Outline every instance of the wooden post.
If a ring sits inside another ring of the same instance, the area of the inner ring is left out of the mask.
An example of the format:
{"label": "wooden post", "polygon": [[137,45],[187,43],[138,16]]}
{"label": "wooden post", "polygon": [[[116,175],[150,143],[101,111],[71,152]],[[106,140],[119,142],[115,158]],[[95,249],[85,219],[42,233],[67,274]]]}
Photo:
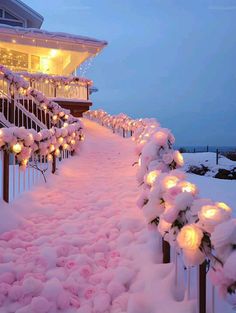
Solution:
{"label": "wooden post", "polygon": [[3,200],[9,203],[9,185],[10,181],[9,176],[9,153],[6,151],[4,151],[3,154]]}
{"label": "wooden post", "polygon": [[87,100],[89,100],[89,85],[87,83]]}
{"label": "wooden post", "polygon": [[[15,106],[14,99],[14,87],[12,83],[10,86],[11,101],[9,107],[9,122],[13,124],[15,124],[15,115],[14,104]],[[20,124],[16,125],[16,126],[20,126],[18,125]],[[19,124],[19,121],[18,122]]]}
{"label": "wooden post", "polygon": [[132,129],[131,131],[130,129],[130,135],[132,138],[133,133]]}
{"label": "wooden post", "polygon": [[216,153],[216,163],[218,166],[219,160],[219,150],[217,148]]}
{"label": "wooden post", "polygon": [[163,257],[163,261],[164,265],[166,263],[170,263],[170,247],[169,243],[162,238],[162,249]]}
{"label": "wooden post", "polygon": [[199,300],[198,298],[199,306],[199,313],[206,313],[206,266],[207,262],[205,261],[200,265],[199,266]]}
{"label": "wooden post", "polygon": [[56,156],[53,152],[52,166],[52,173],[54,174],[56,171]]}
{"label": "wooden post", "polygon": [[122,127],[123,131],[123,138],[127,137],[125,135],[125,129],[123,128]]}

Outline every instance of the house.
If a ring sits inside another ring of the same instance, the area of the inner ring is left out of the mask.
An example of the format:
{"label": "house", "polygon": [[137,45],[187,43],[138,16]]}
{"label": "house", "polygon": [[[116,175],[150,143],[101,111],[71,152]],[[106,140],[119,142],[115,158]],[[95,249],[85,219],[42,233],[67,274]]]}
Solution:
{"label": "house", "polygon": [[81,116],[82,112],[88,110],[92,103],[89,97],[93,82],[88,79],[76,77],[76,72],[80,65],[87,60],[96,56],[107,44],[108,42],[82,36],[58,32],[53,32],[42,30],[43,17],[31,8],[19,0],[1,0],[0,5],[0,63],[12,70],[18,72],[28,80],[32,86],[42,92],[48,97],[53,99],[66,109],[70,109],[75,116]]}

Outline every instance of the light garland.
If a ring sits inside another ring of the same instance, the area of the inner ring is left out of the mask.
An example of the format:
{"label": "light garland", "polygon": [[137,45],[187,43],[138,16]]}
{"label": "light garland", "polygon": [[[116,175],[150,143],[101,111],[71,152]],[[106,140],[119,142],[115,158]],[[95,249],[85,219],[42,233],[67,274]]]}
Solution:
{"label": "light garland", "polygon": [[[89,118],[98,122],[104,126],[117,129],[122,128],[126,130],[132,129],[133,133],[133,139],[136,143],[136,151],[139,157],[138,162],[138,181],[142,183],[143,191],[137,204],[141,207],[148,223],[154,223],[162,237],[177,249],[182,251],[184,261],[187,266],[193,266],[201,264],[206,259],[210,261],[213,284],[219,288],[222,294],[229,303],[236,306],[236,273],[235,269],[236,255],[236,219],[231,218],[232,209],[228,205],[223,202],[214,202],[209,199],[202,199],[198,197],[198,189],[195,185],[185,180],[185,174],[175,168],[181,168],[184,162],[183,157],[179,151],[173,151],[172,146],[174,142],[174,137],[168,130],[161,128],[158,122],[152,119],[147,119],[133,120],[123,114],[112,116],[101,110],[85,112],[85,117]],[[155,171],[158,171],[158,175],[154,175]]]}

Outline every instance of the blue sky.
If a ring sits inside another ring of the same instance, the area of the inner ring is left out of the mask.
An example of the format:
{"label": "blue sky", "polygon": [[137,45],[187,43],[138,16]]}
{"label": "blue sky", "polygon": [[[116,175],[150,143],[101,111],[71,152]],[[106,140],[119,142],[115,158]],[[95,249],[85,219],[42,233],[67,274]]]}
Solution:
{"label": "blue sky", "polygon": [[156,117],[163,126],[172,129],[178,145],[236,145],[236,0],[104,0],[23,0],[29,5],[43,15],[45,20],[42,28],[54,31],[61,31],[108,40],[109,45],[93,62],[86,75],[93,80],[100,91],[93,96],[94,108],[103,108],[112,113],[126,112],[134,117]]}

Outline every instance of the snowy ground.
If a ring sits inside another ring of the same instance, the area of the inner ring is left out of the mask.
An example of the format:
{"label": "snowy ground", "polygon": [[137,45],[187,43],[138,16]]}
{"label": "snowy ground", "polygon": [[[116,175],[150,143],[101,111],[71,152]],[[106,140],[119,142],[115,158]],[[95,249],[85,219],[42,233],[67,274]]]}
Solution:
{"label": "snowy ground", "polygon": [[185,153],[183,154],[185,162],[184,169],[186,171],[188,171],[189,167],[194,166],[201,167],[202,164],[204,166],[210,169],[209,170],[205,175],[206,176],[212,177],[216,175],[220,169],[232,170],[232,169],[236,168],[236,162],[231,160],[227,158],[222,155],[219,155],[219,158],[218,165],[216,165],[216,153],[212,152],[201,152],[199,153]]}
{"label": "snowy ground", "polygon": [[59,175],[52,176],[48,182],[23,195],[10,206],[1,203],[0,220],[0,287],[0,313],[57,313],[126,313],[191,313],[195,311],[193,301],[175,301],[174,269],[172,264],[167,265],[159,264],[161,260],[158,237],[155,231],[148,231],[141,213],[136,206],[136,200],[140,191],[135,180],[136,169],[131,165],[135,160],[133,142],[113,134],[108,130],[94,123],[86,121],[87,137],[80,155],[64,162],[60,169]]}
{"label": "snowy ground", "polygon": [[206,176],[201,176],[193,174],[187,174],[188,180],[194,183],[199,187],[200,195],[205,198],[210,198],[216,201],[221,201],[225,202],[233,208],[234,215],[236,218],[236,180],[228,180],[212,178],[211,176],[215,175],[218,171],[219,168],[231,169],[236,166],[236,162],[228,159],[223,156],[220,156],[219,165],[216,165],[216,154],[211,152],[205,153],[183,153],[185,163],[184,168],[186,171],[190,165],[200,166],[202,164],[212,169],[210,172],[206,173]]}

